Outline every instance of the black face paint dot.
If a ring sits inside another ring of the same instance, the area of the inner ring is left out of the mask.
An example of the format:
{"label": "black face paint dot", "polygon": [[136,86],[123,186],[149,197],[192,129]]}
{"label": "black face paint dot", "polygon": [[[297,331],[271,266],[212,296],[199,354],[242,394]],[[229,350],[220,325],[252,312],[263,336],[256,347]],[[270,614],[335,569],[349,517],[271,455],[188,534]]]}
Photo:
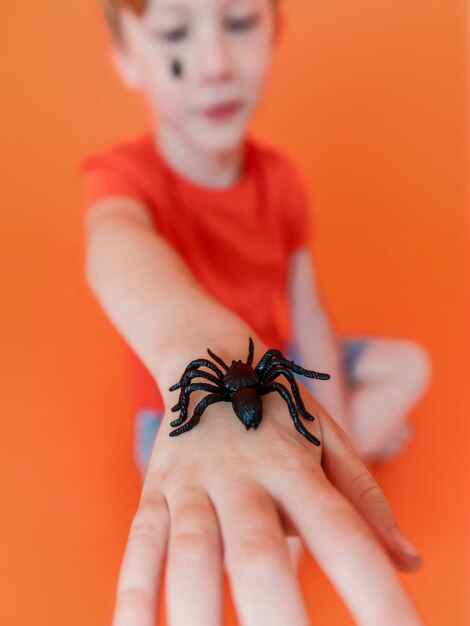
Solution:
{"label": "black face paint dot", "polygon": [[171,69],[173,76],[177,77],[181,77],[182,75],[182,67],[181,62],[177,59],[173,59],[171,65]]}

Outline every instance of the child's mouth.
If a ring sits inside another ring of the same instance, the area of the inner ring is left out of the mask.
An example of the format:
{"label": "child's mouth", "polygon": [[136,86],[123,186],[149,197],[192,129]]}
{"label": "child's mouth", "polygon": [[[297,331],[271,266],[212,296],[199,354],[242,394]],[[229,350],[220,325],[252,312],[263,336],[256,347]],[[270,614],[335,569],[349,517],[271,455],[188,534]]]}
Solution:
{"label": "child's mouth", "polygon": [[242,103],[239,101],[232,101],[211,108],[202,112],[204,116],[212,121],[224,121],[232,116],[242,107]]}

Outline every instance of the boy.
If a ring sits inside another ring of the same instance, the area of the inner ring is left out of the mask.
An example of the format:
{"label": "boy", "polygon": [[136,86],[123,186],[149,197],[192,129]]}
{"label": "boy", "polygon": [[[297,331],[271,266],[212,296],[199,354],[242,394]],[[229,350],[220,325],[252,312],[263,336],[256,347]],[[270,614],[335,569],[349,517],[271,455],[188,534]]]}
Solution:
{"label": "boy", "polygon": [[[289,561],[283,536],[301,536],[361,624],[420,624],[378,545],[354,507],[360,510],[401,569],[419,567],[419,558],[399,533],[385,498],[328,413],[351,435],[356,450],[366,460],[393,453],[402,437],[405,415],[427,385],[429,371],[427,355],[412,343],[367,339],[346,344],[346,382],[342,360],[318,296],[309,253],[310,230],[307,194],[288,158],[246,135],[246,127],[262,95],[281,21],[276,0],[122,0],[104,5],[113,36],[112,61],[127,87],[141,91],[159,122],[157,130],[85,161],[88,241],[87,278],[103,307],[132,350],[139,416],[138,462],[146,482],[121,569],[114,625],[151,623],[167,542],[167,602],[172,624],[220,624],[221,555],[225,561],[240,614],[245,624],[307,624],[306,615]],[[208,346],[225,361],[246,360],[249,335],[255,340],[255,364],[268,349],[278,348],[306,368],[331,373],[331,380],[310,385],[315,399],[301,386],[304,403],[317,418],[308,428],[321,442],[321,452],[299,439],[281,398],[263,397],[264,421],[258,432],[242,432],[228,404],[208,408],[198,427],[176,439],[169,438],[172,405],[178,401],[168,390],[191,360],[205,357]],[[250,592],[252,577],[264,582],[255,598]],[[312,522],[322,529],[322,542],[312,532]],[[292,320],[284,323],[288,293]],[[243,510],[246,519],[233,524]],[[387,580],[386,592],[378,580]]]}

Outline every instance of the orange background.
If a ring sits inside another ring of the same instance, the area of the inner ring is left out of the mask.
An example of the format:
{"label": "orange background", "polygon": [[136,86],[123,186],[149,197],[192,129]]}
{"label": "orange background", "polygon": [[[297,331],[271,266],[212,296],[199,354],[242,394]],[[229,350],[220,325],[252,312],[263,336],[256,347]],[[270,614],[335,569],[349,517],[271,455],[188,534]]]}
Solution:
{"label": "orange background", "polygon": [[[361,332],[416,339],[428,349],[434,362],[434,385],[410,416],[418,431],[414,441],[396,461],[373,471],[395,508],[401,526],[425,556],[422,572],[401,577],[429,625],[459,626],[470,623],[465,595],[468,588],[467,562],[468,430],[469,387],[468,226],[465,204],[465,19],[463,3],[438,0],[357,0],[285,0],[286,29],[266,98],[253,125],[258,135],[287,150],[297,161],[315,201],[316,244],[314,252],[324,296],[335,328],[342,334]],[[67,1],[1,3],[0,67],[2,79],[1,202],[2,213],[0,278],[3,294],[1,313],[1,494],[0,623],[11,626],[37,624],[94,626],[110,623],[120,559],[140,493],[139,475],[132,459],[132,418],[121,341],[84,283],[81,190],[76,166],[83,155],[136,135],[148,128],[149,114],[139,97],[123,90],[106,57],[106,38],[97,0]],[[310,559],[303,560],[302,585],[315,623],[341,626],[352,623],[338,597]]]}

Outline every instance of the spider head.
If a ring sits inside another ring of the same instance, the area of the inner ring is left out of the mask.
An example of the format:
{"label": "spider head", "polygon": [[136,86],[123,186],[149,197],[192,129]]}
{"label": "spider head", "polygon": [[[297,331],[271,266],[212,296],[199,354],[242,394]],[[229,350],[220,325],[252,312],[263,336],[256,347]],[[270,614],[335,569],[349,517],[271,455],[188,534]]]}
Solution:
{"label": "spider head", "polygon": [[226,388],[233,392],[246,387],[253,387],[260,381],[252,367],[241,361],[232,361],[231,365],[227,371],[223,379],[223,382]]}

